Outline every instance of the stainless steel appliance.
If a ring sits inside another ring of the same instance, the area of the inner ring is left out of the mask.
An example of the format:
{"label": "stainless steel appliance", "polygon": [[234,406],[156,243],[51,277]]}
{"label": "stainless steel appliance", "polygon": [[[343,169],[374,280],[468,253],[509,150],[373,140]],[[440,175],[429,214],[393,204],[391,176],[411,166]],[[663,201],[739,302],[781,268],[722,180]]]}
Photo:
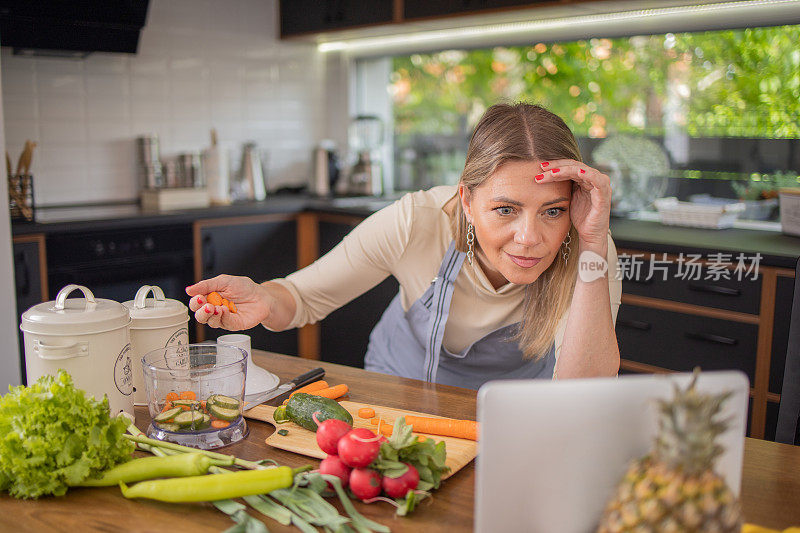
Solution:
{"label": "stainless steel appliance", "polygon": [[359,115],[352,120],[348,130],[348,138],[350,149],[356,159],[350,170],[343,193],[357,195],[373,195],[378,196],[383,193],[382,168],[380,152],[384,139],[384,123],[379,117],[372,115]]}

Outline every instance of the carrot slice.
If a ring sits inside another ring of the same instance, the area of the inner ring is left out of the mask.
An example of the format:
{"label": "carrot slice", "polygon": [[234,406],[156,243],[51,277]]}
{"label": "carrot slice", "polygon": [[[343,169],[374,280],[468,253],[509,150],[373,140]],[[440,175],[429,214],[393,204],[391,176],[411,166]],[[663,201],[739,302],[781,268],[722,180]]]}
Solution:
{"label": "carrot slice", "polygon": [[371,419],[370,422],[371,425],[378,425],[380,421],[380,419],[376,417]]}
{"label": "carrot slice", "polygon": [[167,401],[161,411],[162,412],[164,412],[172,408],[172,403],[169,401]]}
{"label": "carrot slice", "polygon": [[166,394],[166,398],[165,398],[167,402],[171,402],[180,398],[179,394],[175,392],[170,392]]}
{"label": "carrot slice", "polygon": [[359,417],[364,418],[370,418],[375,417],[375,411],[374,409],[365,407],[366,408],[360,408],[357,413]]}
{"label": "carrot slice", "polygon": [[388,437],[392,435],[393,433],[393,425],[390,424],[384,421],[382,421],[379,425],[378,431],[384,436]]}
{"label": "carrot slice", "polygon": [[196,394],[192,391],[182,391],[180,394],[180,399],[187,400],[195,400],[196,398]]}
{"label": "carrot slice", "polygon": [[226,421],[220,420],[213,420],[211,423],[211,427],[213,427],[217,429],[222,429],[228,427],[230,423]]}
{"label": "carrot slice", "polygon": [[221,296],[218,292],[212,292],[208,294],[206,298],[207,302],[215,306],[218,306],[222,305],[223,298]]}
{"label": "carrot slice", "polygon": [[330,388],[329,384],[325,380],[320,380],[311,383],[303,387],[301,387],[292,392],[289,397],[290,398],[298,393],[310,393],[314,391]]}
{"label": "carrot slice", "polygon": [[412,426],[414,432],[453,437],[478,441],[478,423],[470,420],[444,419],[406,415],[405,422]]}
{"label": "carrot slice", "polygon": [[346,384],[340,384],[335,386],[324,389],[314,391],[309,393],[310,394],[324,397],[332,399],[335,399],[345,395],[349,389]]}
{"label": "carrot slice", "polygon": [[233,301],[228,301],[227,307],[231,313],[237,313],[237,308],[234,303]]}

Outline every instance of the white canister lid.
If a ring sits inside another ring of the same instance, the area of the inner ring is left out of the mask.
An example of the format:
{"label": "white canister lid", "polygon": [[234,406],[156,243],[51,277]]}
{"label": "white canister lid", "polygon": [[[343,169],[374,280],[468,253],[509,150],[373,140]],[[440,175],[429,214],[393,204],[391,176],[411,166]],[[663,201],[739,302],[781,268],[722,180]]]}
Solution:
{"label": "white canister lid", "polygon": [[[166,298],[161,288],[157,286],[144,285],[137,292],[133,300],[127,301],[122,304],[129,312],[132,320],[131,329],[145,329],[165,327],[188,321],[188,308],[182,303],[177,300]],[[153,297],[147,299],[147,295],[152,292]]]}
{"label": "white canister lid", "polygon": [[[80,335],[100,333],[113,330],[127,326],[130,322],[130,317],[127,309],[116,301],[94,297],[93,293],[86,287],[74,284],[70,284],[61,289],[57,295],[56,300],[35,305],[23,313],[21,320],[21,328],[24,332],[45,335]],[[75,290],[80,290],[85,298],[77,298],[67,299],[68,295]]]}

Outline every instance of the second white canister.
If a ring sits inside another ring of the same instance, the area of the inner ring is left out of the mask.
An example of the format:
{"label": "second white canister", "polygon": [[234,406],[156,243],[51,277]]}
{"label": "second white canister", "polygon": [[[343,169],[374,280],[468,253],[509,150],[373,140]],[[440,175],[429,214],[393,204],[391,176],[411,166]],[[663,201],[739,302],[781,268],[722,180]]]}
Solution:
{"label": "second white canister", "polygon": [[[161,288],[157,286],[144,285],[137,292],[134,299],[123,303],[130,313],[131,319],[131,341],[134,399],[136,405],[147,405],[142,364],[142,357],[150,351],[175,345],[184,345],[189,343],[188,330],[188,308],[182,303],[176,300],[166,298]],[[152,298],[147,297],[152,292]]]}

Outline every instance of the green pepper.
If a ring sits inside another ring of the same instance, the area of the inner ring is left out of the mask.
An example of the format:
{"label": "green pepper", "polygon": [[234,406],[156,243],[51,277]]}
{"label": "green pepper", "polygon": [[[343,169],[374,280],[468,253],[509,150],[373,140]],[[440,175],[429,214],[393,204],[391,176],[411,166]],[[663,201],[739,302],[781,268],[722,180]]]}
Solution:
{"label": "green pepper", "polygon": [[231,472],[225,475],[204,475],[180,478],[144,481],[129,487],[121,482],[120,487],[125,498],[145,498],[168,502],[192,502],[213,501],[267,493],[277,489],[288,488],[293,485],[295,471],[289,467],[284,466],[264,469]]}
{"label": "green pepper", "polygon": [[213,459],[201,453],[188,453],[161,457],[142,457],[118,465],[102,473],[101,478],[89,478],[76,485],[88,487],[109,486],[117,485],[121,482],[133,482],[162,477],[175,477],[196,476],[207,473],[210,466],[230,463]]}

